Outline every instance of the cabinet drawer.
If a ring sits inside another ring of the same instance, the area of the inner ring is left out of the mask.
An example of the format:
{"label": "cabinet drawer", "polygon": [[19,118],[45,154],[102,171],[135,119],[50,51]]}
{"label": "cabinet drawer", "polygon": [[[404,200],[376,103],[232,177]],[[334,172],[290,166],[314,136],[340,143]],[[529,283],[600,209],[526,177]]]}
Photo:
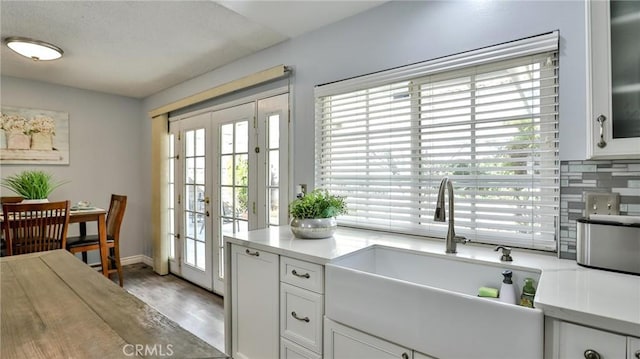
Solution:
{"label": "cabinet drawer", "polygon": [[627,359],[640,359],[640,338],[631,337],[627,337]]}
{"label": "cabinet drawer", "polygon": [[322,323],[324,303],[324,296],[320,294],[316,293],[293,286],[286,283],[281,283],[280,296],[280,332],[281,336],[317,353],[322,353]]}
{"label": "cabinet drawer", "polygon": [[602,358],[624,358],[626,351],[626,337],[621,335],[569,323],[561,322],[559,328],[559,350],[557,358],[585,358],[585,351],[590,351],[597,354]]}
{"label": "cabinet drawer", "polygon": [[303,347],[284,338],[281,338],[280,359],[321,359],[320,355],[309,350]]}
{"label": "cabinet drawer", "polygon": [[287,283],[322,294],[324,291],[324,277],[323,266],[318,264],[308,262],[282,256],[280,263],[280,277],[281,281]]}
{"label": "cabinet drawer", "polygon": [[409,349],[368,334],[343,325],[326,318],[325,319],[325,348],[324,355],[325,359],[366,358],[387,359],[393,359],[412,358],[413,351]]}

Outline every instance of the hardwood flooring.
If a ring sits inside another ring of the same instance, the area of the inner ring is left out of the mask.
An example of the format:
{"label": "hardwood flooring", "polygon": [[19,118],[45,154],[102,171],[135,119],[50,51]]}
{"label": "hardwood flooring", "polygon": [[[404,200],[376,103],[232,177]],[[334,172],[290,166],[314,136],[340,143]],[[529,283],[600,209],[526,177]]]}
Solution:
{"label": "hardwood flooring", "polygon": [[[163,276],[157,275],[150,266],[142,263],[123,266],[124,288],[128,291],[172,320],[224,353],[224,311],[223,298],[171,274]],[[117,275],[112,277],[117,281]]]}

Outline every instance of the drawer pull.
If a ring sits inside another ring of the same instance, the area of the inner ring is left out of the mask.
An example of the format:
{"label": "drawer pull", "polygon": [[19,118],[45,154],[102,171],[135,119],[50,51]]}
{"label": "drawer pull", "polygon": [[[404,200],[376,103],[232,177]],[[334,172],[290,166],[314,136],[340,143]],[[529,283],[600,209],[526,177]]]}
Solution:
{"label": "drawer pull", "polygon": [[296,270],[294,268],[291,273],[295,276],[302,278],[304,278],[309,279],[310,277],[309,273],[302,274],[298,274]]}
{"label": "drawer pull", "polygon": [[635,358],[640,359],[640,350],[639,350],[634,353]]}
{"label": "drawer pull", "polygon": [[584,357],[587,359],[601,359],[601,358],[600,354],[596,351],[591,349],[587,349],[584,353]]}
{"label": "drawer pull", "polygon": [[403,354],[402,352],[401,358],[404,359],[409,359],[409,355],[405,352]]}
{"label": "drawer pull", "polygon": [[300,321],[303,321],[308,323],[309,321],[310,323],[310,319],[307,317],[301,318],[297,315],[295,311],[291,312],[291,315],[296,319]]}
{"label": "drawer pull", "polygon": [[258,257],[259,256],[259,252],[258,251],[252,252],[248,249],[247,250],[246,248],[245,253],[249,255]]}

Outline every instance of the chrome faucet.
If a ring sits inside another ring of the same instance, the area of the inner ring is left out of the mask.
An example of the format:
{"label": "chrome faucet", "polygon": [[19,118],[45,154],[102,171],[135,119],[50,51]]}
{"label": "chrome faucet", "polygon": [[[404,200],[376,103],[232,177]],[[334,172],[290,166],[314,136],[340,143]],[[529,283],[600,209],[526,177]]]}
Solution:
{"label": "chrome faucet", "polygon": [[444,177],[440,183],[434,216],[434,221],[445,222],[446,215],[444,206],[445,188],[446,187],[448,194],[449,217],[448,228],[446,239],[446,253],[456,253],[456,249],[457,243],[461,243],[466,244],[468,240],[464,236],[455,236],[454,223],[454,199],[452,182],[448,177]]}

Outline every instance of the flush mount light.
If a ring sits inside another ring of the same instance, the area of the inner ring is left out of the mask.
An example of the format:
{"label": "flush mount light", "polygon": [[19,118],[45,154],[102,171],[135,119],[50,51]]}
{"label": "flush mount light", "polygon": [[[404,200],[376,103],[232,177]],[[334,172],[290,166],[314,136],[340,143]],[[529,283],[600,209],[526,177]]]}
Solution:
{"label": "flush mount light", "polygon": [[63,50],[56,46],[42,41],[21,37],[9,37],[5,39],[6,45],[15,52],[21,55],[34,60],[35,61],[44,60],[42,61],[51,60],[55,60],[63,56]]}

